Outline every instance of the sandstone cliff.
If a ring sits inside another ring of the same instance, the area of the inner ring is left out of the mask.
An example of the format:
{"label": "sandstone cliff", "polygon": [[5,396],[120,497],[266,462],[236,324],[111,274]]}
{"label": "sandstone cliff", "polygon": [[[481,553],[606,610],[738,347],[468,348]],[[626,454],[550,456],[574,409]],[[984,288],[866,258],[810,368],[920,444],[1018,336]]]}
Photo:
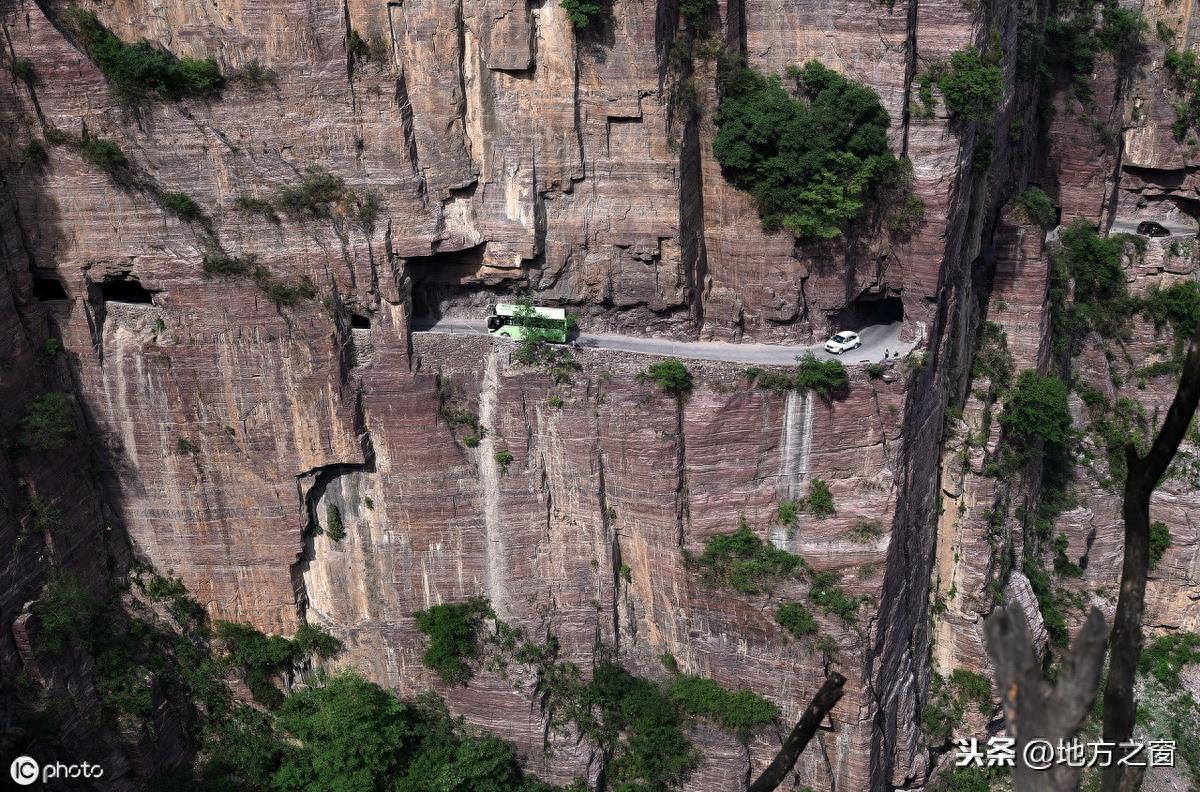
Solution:
{"label": "sandstone cliff", "polygon": [[[718,47],[771,74],[813,58],[875,89],[891,117],[890,147],[910,160],[926,220],[908,236],[890,232],[876,215],[846,241],[820,248],[764,232],[751,199],[724,180],[712,152],[717,63],[670,55],[684,27],[674,1],[615,0],[595,28],[576,32],[557,3],[504,0],[311,3],[104,2],[87,4],[116,35],[215,60],[228,75],[258,60],[272,79],[231,81],[218,97],[130,106],[119,100],[64,21],[65,2],[12,0],[3,7],[6,49],[33,64],[35,79],[6,84],[0,115],[11,142],[4,176],[6,285],[3,427],[15,426],[21,405],[42,390],[72,390],[95,445],[103,487],[87,482],[78,448],[11,473],[70,509],[71,534],[53,542],[53,560],[99,580],[106,521],[128,540],[134,556],[178,575],[211,615],[290,635],[303,621],[324,625],[347,645],[336,661],[404,693],[438,686],[455,712],[517,744],[524,763],[547,782],[596,776],[601,758],[585,742],[549,736],[529,678],[482,673],[466,688],[444,689],[424,666],[413,611],[479,594],[528,635],[556,634],[566,657],[587,669],[602,644],[638,674],[663,677],[659,656],[672,653],[683,670],[767,696],[794,720],[831,666],[851,679],[832,725],[796,765],[796,787],[881,790],[924,786],[943,749],[920,732],[931,668],[986,670],[979,628],[1009,570],[988,542],[999,486],[982,472],[986,444],[965,443],[995,406],[973,395],[972,360],[983,320],[1002,325],[1018,369],[1050,366],[1044,235],[1006,206],[1029,181],[1039,181],[1070,218],[1104,223],[1149,203],[1192,212],[1191,151],[1170,138],[1171,110],[1156,81],[1164,45],[1157,41],[1133,73],[1098,59],[1089,119],[1059,85],[1046,149],[1033,130],[1042,88],[1019,70],[1028,23],[1048,13],[1044,3],[726,1],[714,11]],[[757,390],[734,365],[694,365],[697,389],[682,405],[635,379],[647,359],[584,351],[568,384],[514,363],[502,342],[412,333],[415,317],[478,313],[483,304],[524,289],[578,312],[586,328],[696,339],[804,342],[882,309],[903,309],[905,338],[922,340],[919,353],[878,380],[858,370],[844,399]],[[847,592],[869,598],[856,627],[818,613],[833,648],[787,639],[767,600],[705,587],[681,556],[744,518],[759,535],[842,577]],[[998,40],[1005,93],[991,128],[913,113],[919,75],[954,51]],[[1160,495],[1174,541],[1149,593],[1153,625],[1195,630],[1200,538],[1186,516],[1196,491],[1178,482]],[[1073,589],[1089,595],[1112,583],[1120,548],[1117,500],[1083,469],[1081,506],[1058,518],[1072,555],[1092,561]],[[378,216],[246,213],[244,198],[269,199],[315,164],[379,204]],[[693,735],[705,757],[686,789],[741,789],[778,749],[782,727],[746,741],[700,726]],[[310,277],[318,296],[281,306],[250,279],[210,278],[202,261],[214,251],[251,257],[282,283]],[[829,482],[838,514],[782,530],[775,509],[817,477]],[[46,572],[20,552],[3,573],[5,635]],[[139,187],[119,184],[65,142],[86,134],[117,142]],[[1194,270],[1155,242],[1131,273],[1135,290]],[[1036,486],[1005,489],[1007,547],[1022,546],[1015,506],[1037,500]],[[475,414],[487,431],[474,449],[446,419],[445,405]],[[28,520],[28,498],[12,486],[1,493],[14,537]],[[1160,376],[1132,395],[1150,411],[1170,398],[1171,379]],[[188,220],[162,206],[162,194],[179,191],[193,198],[204,218]],[[1180,8],[1153,7],[1145,18],[1180,23],[1180,45],[1194,41]],[[38,169],[16,162],[29,140],[47,140],[49,160]],[[312,530],[333,505],[347,528],[340,542]],[[1109,365],[1099,352],[1074,366],[1104,388]],[[53,336],[68,355],[39,368],[36,349]],[[853,539],[862,522],[879,521],[878,537]],[[1100,141],[1093,117],[1124,133]],[[7,637],[5,669],[23,667]],[[1159,341],[1129,347],[1138,361]],[[943,615],[929,611],[954,586]],[[1028,599],[1016,574],[1011,596]]]}

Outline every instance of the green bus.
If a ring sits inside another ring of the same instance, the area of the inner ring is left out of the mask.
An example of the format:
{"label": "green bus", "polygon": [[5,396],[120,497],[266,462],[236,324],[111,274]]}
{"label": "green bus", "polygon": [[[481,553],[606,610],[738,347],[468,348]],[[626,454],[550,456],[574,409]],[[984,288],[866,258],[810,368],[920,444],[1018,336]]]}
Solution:
{"label": "green bus", "polygon": [[540,307],[531,305],[497,304],[492,307],[487,320],[487,328],[490,335],[503,336],[516,340],[523,340],[534,331],[545,341],[559,343],[567,343],[570,324],[565,309]]}

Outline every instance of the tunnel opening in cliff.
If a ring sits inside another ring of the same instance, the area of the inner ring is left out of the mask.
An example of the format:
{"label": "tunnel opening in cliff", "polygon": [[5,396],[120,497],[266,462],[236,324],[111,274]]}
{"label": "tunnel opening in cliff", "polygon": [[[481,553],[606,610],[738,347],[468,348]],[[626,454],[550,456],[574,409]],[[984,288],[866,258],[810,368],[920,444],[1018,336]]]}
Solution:
{"label": "tunnel opening in cliff", "polygon": [[111,302],[135,304],[153,304],[153,292],[145,288],[137,279],[130,278],[128,279],[115,279],[102,281],[99,285],[101,297],[106,302]]}
{"label": "tunnel opening in cliff", "polygon": [[857,330],[874,325],[886,325],[902,321],[904,317],[903,301],[898,297],[882,293],[863,293],[842,308],[833,318],[833,326],[839,329]]}
{"label": "tunnel opening in cliff", "polygon": [[517,287],[527,282],[525,269],[499,270],[490,268],[485,262],[486,242],[462,250],[437,252],[428,256],[412,257],[405,260],[405,270],[412,279],[413,318],[419,322],[427,323],[449,316],[484,315],[488,304],[513,295]]}
{"label": "tunnel opening in cliff", "polygon": [[352,329],[370,330],[370,320],[367,316],[355,313],[350,314],[350,325]]}
{"label": "tunnel opening in cliff", "polygon": [[67,300],[68,296],[61,281],[55,278],[34,277],[32,281],[33,293],[36,300],[41,301]]}

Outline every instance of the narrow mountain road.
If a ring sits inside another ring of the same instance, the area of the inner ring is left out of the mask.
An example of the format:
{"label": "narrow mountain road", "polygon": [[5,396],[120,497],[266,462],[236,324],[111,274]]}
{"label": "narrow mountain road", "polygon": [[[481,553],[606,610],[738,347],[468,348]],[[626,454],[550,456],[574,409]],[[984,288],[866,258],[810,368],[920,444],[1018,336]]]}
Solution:
{"label": "narrow mountain road", "polygon": [[1193,236],[1197,234],[1197,225],[1193,222],[1180,222],[1176,220],[1160,219],[1145,217],[1141,218],[1115,218],[1109,231],[1110,234],[1124,233],[1136,235],[1138,223],[1150,220],[1160,224],[1173,236]]}
{"label": "narrow mountain road", "polygon": [[[576,347],[675,357],[683,359],[724,361],[755,365],[791,365],[798,357],[810,352],[820,360],[837,359],[848,365],[882,362],[886,350],[890,359],[908,355],[917,343],[900,341],[901,321],[888,324],[868,326],[858,331],[862,340],[860,348],[835,356],[824,351],[823,344],[807,345],[791,345],[747,344],[700,341],[682,341],[624,335],[580,333],[573,341]],[[446,334],[487,334],[485,319],[450,318],[429,322],[414,321],[413,331]]]}

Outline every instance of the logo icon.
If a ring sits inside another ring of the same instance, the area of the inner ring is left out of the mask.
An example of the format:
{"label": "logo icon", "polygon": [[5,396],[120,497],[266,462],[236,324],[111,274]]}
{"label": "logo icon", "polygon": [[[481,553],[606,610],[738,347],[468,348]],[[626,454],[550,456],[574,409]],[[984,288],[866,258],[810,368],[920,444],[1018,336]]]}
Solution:
{"label": "logo icon", "polygon": [[10,774],[13,781],[19,785],[26,786],[33,784],[39,779],[40,769],[39,763],[31,757],[22,755],[13,760],[10,766]]}

